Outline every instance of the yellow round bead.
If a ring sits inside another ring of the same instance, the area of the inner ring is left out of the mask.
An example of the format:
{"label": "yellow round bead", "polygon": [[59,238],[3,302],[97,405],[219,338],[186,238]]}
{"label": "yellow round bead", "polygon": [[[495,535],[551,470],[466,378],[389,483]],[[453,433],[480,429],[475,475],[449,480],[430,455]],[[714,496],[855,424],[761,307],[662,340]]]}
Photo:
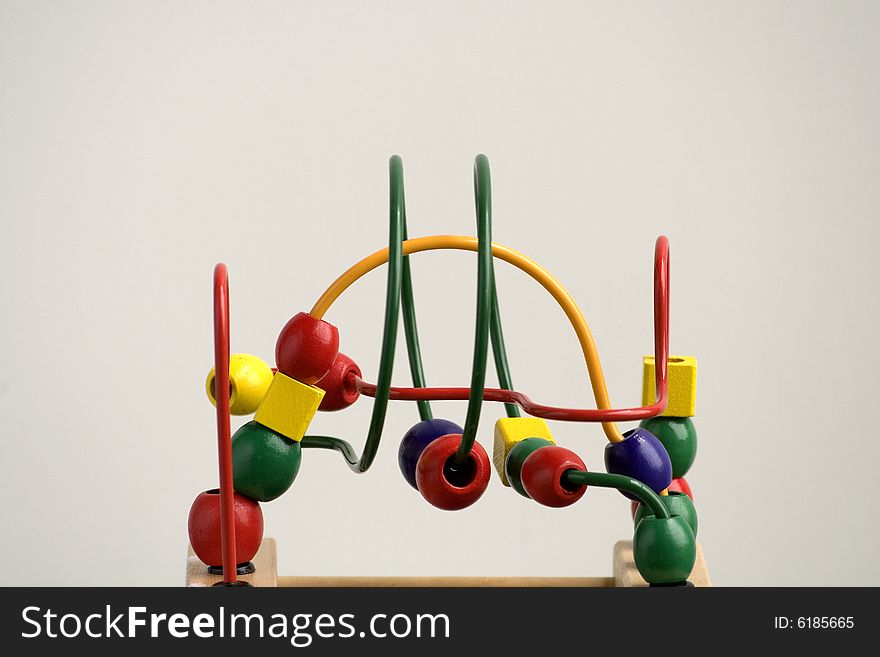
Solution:
{"label": "yellow round bead", "polygon": [[[248,354],[232,354],[230,358],[230,414],[235,415],[247,415],[256,411],[265,396],[273,377],[273,372],[269,365],[258,357]],[[215,371],[213,367],[209,372],[206,382],[206,393],[211,403],[216,406],[215,390]]]}

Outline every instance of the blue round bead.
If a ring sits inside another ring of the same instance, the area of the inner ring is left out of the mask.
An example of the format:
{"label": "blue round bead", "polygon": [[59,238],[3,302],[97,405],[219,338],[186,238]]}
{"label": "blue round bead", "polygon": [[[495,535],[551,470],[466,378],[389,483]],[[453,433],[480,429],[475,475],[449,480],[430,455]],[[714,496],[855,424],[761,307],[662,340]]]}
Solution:
{"label": "blue round bead", "polygon": [[[672,480],[672,466],[670,458],[664,446],[654,435],[644,428],[638,428],[623,433],[624,441],[606,444],[604,455],[606,470],[610,473],[628,476],[640,481],[658,493],[668,487]],[[628,499],[638,499],[631,494],[621,491]]]}
{"label": "blue round bead", "polygon": [[414,489],[418,490],[416,479],[416,467],[422,453],[429,444],[439,437],[450,434],[463,434],[463,429],[455,423],[447,420],[437,418],[422,421],[413,426],[404,436],[401,441],[398,453],[398,462],[401,472],[406,480]]}

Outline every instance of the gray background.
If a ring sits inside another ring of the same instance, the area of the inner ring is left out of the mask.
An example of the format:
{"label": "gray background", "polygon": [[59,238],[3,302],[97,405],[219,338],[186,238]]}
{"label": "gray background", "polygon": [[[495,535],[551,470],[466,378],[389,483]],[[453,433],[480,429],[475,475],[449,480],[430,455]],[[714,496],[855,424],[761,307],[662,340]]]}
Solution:
{"label": "gray background", "polygon": [[[404,156],[411,234],[473,234],[472,157],[482,151],[492,160],[496,240],[523,251],[552,271],[577,298],[596,336],[615,406],[639,403],[642,355],[651,350],[651,258],[654,238],[664,232],[672,242],[672,351],[700,358],[698,405],[699,455],[691,474],[711,576],[722,585],[880,584],[875,470],[880,455],[872,418],[877,402],[878,89],[880,11],[874,2],[552,3],[467,1],[442,3],[2,2],[0,6],[0,306],[2,448],[0,582],[7,584],[175,585],[183,582],[187,510],[197,492],[217,485],[212,412],[202,387],[211,359],[211,269],[221,259],[231,269],[233,348],[271,360],[277,332],[290,315],[307,308],[344,268],[385,243],[388,156]],[[418,418],[413,405],[393,404],[375,468],[355,477],[336,454],[310,451],[292,491],[264,507],[267,535],[278,538],[283,574],[609,575],[612,544],[632,534],[627,501],[598,488],[568,510],[542,509],[493,482],[477,506],[454,515],[433,509],[403,482],[396,465],[397,440]],[[497,274],[515,384],[538,400],[561,405],[593,406],[573,332],[549,296],[519,272],[499,262]],[[472,254],[445,252],[413,257],[416,297],[429,384],[467,385],[473,327],[475,262]],[[326,316],[341,330],[342,348],[375,380],[381,329],[383,271],[358,282]],[[317,417],[310,429],[363,443],[371,405],[363,400],[348,411]],[[553,423],[556,438],[601,470],[604,439],[597,426]],[[488,447],[500,406],[486,405],[479,438]],[[464,403],[437,404],[437,414],[462,422]],[[400,345],[395,381],[409,381]]]}

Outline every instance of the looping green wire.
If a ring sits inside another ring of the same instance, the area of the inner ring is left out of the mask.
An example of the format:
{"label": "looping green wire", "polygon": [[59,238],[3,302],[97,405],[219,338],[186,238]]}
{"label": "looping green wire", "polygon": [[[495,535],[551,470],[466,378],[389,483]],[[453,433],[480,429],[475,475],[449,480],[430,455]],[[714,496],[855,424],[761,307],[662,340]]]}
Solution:
{"label": "looping green wire", "polygon": [[[390,158],[390,221],[388,271],[383,337],[376,393],[364,450],[360,458],[349,442],[332,436],[306,435],[301,442],[301,448],[331,449],[339,452],[353,471],[363,473],[369,469],[377,452],[385,420],[390,390],[399,316],[402,301],[408,356],[414,387],[426,387],[416,326],[412,284],[408,256],[403,256],[403,243],[407,238],[402,160],[397,156]],[[491,229],[491,184],[488,159],[482,154],[475,159],[474,180],[478,244],[478,275],[475,341],[470,394],[462,439],[452,467],[459,467],[463,464],[475,441],[483,398],[489,342],[490,337],[500,387],[513,390],[502,330],[497,293],[495,287]],[[669,512],[657,494],[642,482],[622,475],[572,470],[568,470],[564,476],[573,485],[587,485],[619,489],[633,494],[650,507],[657,518],[669,518]],[[419,402],[421,420],[432,419],[429,403]],[[508,417],[520,417],[519,408],[513,404],[505,404]]]}
{"label": "looping green wire", "polygon": [[477,155],[474,166],[474,189],[477,221],[478,257],[478,277],[476,307],[476,323],[470,392],[462,439],[451,466],[457,468],[464,465],[476,439],[484,393],[490,327],[492,311],[492,297],[494,278],[494,267],[491,245],[491,184],[488,160],[484,155]]}
{"label": "looping green wire", "polygon": [[[411,270],[409,256],[403,256],[401,300],[408,359],[414,388],[420,388],[426,387],[417,328]],[[417,405],[421,421],[429,420],[434,417],[428,400],[418,400]],[[403,231],[402,238],[405,242],[408,238],[404,199],[403,214]]]}
{"label": "looping green wire", "polygon": [[363,452],[359,460],[351,445],[342,439],[324,436],[304,436],[301,442],[303,448],[315,448],[334,449],[340,452],[353,471],[360,473],[367,472],[375,457],[381,437],[388,405],[396,342],[401,295],[403,261],[402,246],[404,231],[404,196],[402,162],[398,155],[390,158],[390,225],[388,271],[383,335],[377,384],[371,419]]}
{"label": "looping green wire", "polygon": [[[409,257],[402,254],[402,244],[407,238],[403,173],[401,158],[395,156],[390,159],[390,223],[388,273],[383,335],[376,395],[364,449],[360,459],[350,443],[337,437],[307,435],[300,441],[303,448],[331,449],[339,452],[354,472],[362,473],[369,469],[377,453],[388,405],[399,316],[402,303],[408,356],[414,387],[425,387],[425,383],[416,323]],[[481,155],[476,158],[474,177],[478,227],[478,305],[472,385],[462,442],[456,456],[464,461],[475,440],[482,403],[488,350],[488,339],[491,333],[494,358],[501,388],[512,389],[495,288],[491,244],[491,194],[488,159]],[[429,402],[418,402],[421,420],[433,418]],[[516,405],[506,404],[507,414],[512,417],[520,416]]]}

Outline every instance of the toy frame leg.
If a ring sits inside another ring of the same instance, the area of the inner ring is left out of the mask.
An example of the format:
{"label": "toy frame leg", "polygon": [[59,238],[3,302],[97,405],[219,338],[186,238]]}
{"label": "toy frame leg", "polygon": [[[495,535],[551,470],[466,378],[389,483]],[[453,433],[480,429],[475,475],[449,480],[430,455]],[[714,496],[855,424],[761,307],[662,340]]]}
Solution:
{"label": "toy frame leg", "polygon": [[[277,572],[276,541],[271,538],[264,538],[259,551],[253,560],[256,570],[254,574],[241,576],[237,579],[258,587],[499,587],[631,587],[648,586],[639,574],[633,561],[631,541],[620,541],[614,546],[613,561],[613,577],[389,577],[279,576]],[[222,581],[222,577],[209,574],[205,566],[189,547],[186,569],[186,587],[210,587]],[[702,551],[698,543],[696,564],[689,580],[697,587],[707,587],[711,584]]]}

